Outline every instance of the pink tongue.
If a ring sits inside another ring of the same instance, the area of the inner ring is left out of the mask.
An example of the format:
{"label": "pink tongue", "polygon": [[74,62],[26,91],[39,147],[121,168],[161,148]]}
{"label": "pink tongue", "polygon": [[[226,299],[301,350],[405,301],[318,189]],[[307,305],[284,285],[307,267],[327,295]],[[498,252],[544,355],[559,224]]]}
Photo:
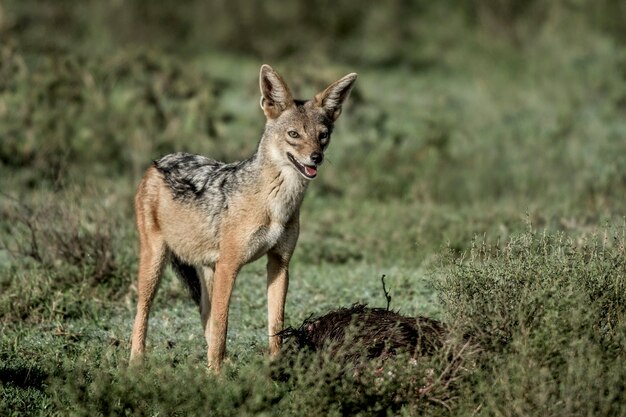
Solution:
{"label": "pink tongue", "polygon": [[306,166],[305,164],[304,169],[306,174],[311,177],[316,175],[317,171],[318,170],[314,167]]}

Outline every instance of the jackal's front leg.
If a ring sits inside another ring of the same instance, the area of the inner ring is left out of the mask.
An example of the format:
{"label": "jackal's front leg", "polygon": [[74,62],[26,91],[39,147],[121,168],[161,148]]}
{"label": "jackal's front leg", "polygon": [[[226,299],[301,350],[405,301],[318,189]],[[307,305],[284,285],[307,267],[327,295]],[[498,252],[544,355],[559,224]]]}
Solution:
{"label": "jackal's front leg", "polygon": [[268,253],[267,274],[268,319],[268,328],[270,356],[274,357],[279,353],[281,346],[281,338],[275,335],[283,329],[284,319],[284,311],[285,303],[288,287],[289,274],[288,273],[288,262],[281,256],[277,254]]}
{"label": "jackal's front leg", "polygon": [[211,301],[213,282],[214,268],[211,266],[204,266],[202,269],[198,268],[202,274],[201,279],[201,295],[200,310],[202,326],[207,343],[209,343],[210,336],[209,319],[211,311]]}
{"label": "jackal's front leg", "polygon": [[207,341],[209,345],[207,355],[208,367],[219,373],[226,351],[226,342],[228,322],[229,304],[236,277],[241,265],[235,265],[223,262],[218,262],[213,276],[213,282],[210,308],[209,325]]}

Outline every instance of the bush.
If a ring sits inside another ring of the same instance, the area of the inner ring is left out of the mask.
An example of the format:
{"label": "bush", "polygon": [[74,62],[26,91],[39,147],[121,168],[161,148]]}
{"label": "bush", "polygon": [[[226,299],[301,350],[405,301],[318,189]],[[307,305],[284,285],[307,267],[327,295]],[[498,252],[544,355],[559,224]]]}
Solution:
{"label": "bush", "polygon": [[454,323],[472,336],[483,350],[480,369],[474,376],[479,387],[465,393],[474,401],[484,404],[490,412],[499,415],[561,415],[565,416],[610,415],[624,415],[626,362],[626,260],[623,235],[612,240],[591,238],[573,241],[562,235],[538,235],[531,231],[510,241],[503,247],[477,243],[464,259],[453,260],[450,269],[438,279],[437,286],[448,322]]}

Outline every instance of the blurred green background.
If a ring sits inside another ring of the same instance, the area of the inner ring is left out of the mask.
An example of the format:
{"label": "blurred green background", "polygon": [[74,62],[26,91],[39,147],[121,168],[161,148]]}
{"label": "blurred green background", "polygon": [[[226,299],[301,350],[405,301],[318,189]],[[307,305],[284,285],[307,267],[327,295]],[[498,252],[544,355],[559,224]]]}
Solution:
{"label": "blurred green background", "polygon": [[[80,393],[84,386],[65,388],[63,382],[46,382],[48,377],[68,378],[75,370],[75,363],[58,364],[60,351],[72,362],[108,358],[107,373],[125,365],[134,304],[137,247],[132,208],[134,189],[150,161],[173,151],[197,152],[226,162],[242,159],[253,153],[265,122],[259,106],[258,69],[265,62],[280,72],[299,97],[308,98],[347,72],[359,72],[359,79],[339,121],[321,173],[308,190],[302,212],[302,232],[293,263],[287,322],[292,325],[312,314],[359,300],[384,306],[379,275],[386,274],[394,296],[392,307],[406,314],[449,315],[432,286],[433,277],[467,255],[478,240],[496,252],[521,232],[561,233],[576,244],[600,236],[605,246],[623,250],[623,242],[606,237],[623,230],[626,202],[626,2],[615,0],[443,0],[439,1],[403,0],[372,2],[315,0],[303,2],[225,0],[207,1],[87,0],[3,0],[0,4],[0,372],[5,388],[1,411],[45,414],[52,409],[62,414],[69,400],[52,395],[58,389],[68,390],[87,416],[93,411]],[[152,348],[171,363],[190,357],[201,363],[204,347],[195,310],[169,271],[156,302]],[[242,272],[233,300],[230,349],[235,365],[259,356],[265,345],[263,264],[257,263]],[[25,370],[42,374],[40,384],[16,384],[14,376]],[[233,367],[234,387],[248,374]]]}
{"label": "blurred green background", "polygon": [[[0,11],[1,54],[0,157],[3,191],[21,195],[36,190],[110,186],[118,192],[131,192],[149,161],[169,152],[184,150],[227,160],[241,159],[253,152],[264,122],[258,107],[257,71],[261,63],[274,64],[301,96],[308,97],[337,77],[354,70],[362,75],[331,147],[329,163],[311,193],[324,199],[346,198],[351,202],[340,211],[364,211],[366,218],[388,208],[400,224],[382,230],[394,242],[394,233],[410,233],[406,240],[437,246],[448,241],[460,247],[475,233],[493,232],[487,222],[506,231],[523,216],[531,216],[535,225],[561,228],[618,219],[623,213],[626,180],[625,135],[626,81],[624,2],[615,1],[532,1],[492,0],[465,2],[394,1],[365,5],[349,1],[276,2],[218,1],[161,2],[113,1],[3,1]],[[479,222],[468,230],[424,230],[437,223],[455,221],[460,215],[466,223]],[[117,208],[129,210],[130,198],[125,197]],[[439,218],[448,207],[450,219]],[[364,243],[367,235],[354,237]]]}
{"label": "blurred green background", "polygon": [[102,179],[126,178],[134,184],[150,159],[175,150],[202,152],[219,159],[238,159],[252,153],[263,122],[256,105],[256,67],[269,62],[285,75],[300,95],[308,96],[348,70],[362,74],[331,155],[330,174],[323,176],[316,190],[324,195],[344,194],[376,200],[397,199],[461,206],[513,199],[524,209],[575,210],[582,207],[594,214],[611,215],[615,205],[610,196],[623,196],[625,161],[617,156],[623,151],[625,91],[623,2],[490,0],[467,2],[394,1],[364,6],[352,1],[273,2],[219,1],[160,2],[136,1],[5,1],[0,8],[2,97],[0,124],[2,169],[17,187],[92,181],[91,173]]}

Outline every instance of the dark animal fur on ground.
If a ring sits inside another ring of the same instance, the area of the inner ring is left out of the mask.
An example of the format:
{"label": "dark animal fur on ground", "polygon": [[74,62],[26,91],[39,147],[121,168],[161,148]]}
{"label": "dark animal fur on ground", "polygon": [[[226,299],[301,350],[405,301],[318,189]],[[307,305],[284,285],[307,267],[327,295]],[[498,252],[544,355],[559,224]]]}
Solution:
{"label": "dark animal fur on ground", "polygon": [[311,317],[305,320],[299,328],[287,328],[278,334],[284,341],[284,354],[287,355],[304,350],[308,350],[313,352],[327,350],[331,357],[346,364],[351,363],[355,365],[367,360],[392,356],[403,353],[415,357],[432,354],[442,346],[447,333],[446,327],[439,321],[423,317],[410,317],[401,315],[396,312],[381,308],[370,308],[363,304],[355,304],[348,308],[340,308],[317,318]]}

